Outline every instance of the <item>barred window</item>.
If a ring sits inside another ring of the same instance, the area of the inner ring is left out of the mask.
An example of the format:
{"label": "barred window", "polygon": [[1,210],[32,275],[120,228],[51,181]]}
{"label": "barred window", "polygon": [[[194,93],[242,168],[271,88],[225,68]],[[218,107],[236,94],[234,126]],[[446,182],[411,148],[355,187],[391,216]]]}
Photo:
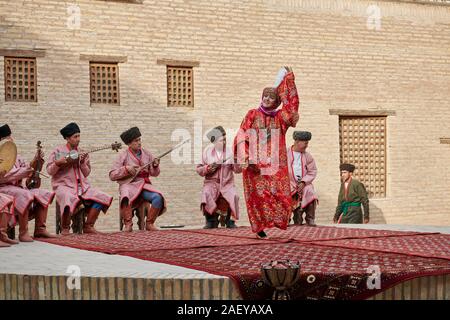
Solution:
{"label": "barred window", "polygon": [[104,104],[113,104],[118,105],[120,101],[119,100],[119,86],[118,63],[104,63],[90,62],[90,81],[91,85],[90,88],[91,104],[95,103]]}
{"label": "barred window", "polygon": [[193,88],[193,67],[167,66],[167,87],[168,107],[194,107]]}
{"label": "barred window", "polygon": [[4,60],[5,90],[5,101],[12,101],[37,102],[37,81],[36,58],[10,57],[5,57]]}
{"label": "barred window", "polygon": [[386,116],[339,116],[340,143],[340,157],[341,163],[345,162],[354,164],[356,168],[354,177],[364,184],[368,192],[369,197],[376,198],[382,198],[386,196]]}

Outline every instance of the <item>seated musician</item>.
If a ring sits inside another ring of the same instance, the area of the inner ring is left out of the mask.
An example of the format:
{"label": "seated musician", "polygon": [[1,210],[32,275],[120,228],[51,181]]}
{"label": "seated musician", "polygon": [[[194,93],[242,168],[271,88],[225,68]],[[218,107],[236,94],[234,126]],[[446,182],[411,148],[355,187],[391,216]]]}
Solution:
{"label": "seated musician", "polygon": [[[10,239],[7,234],[7,230],[8,222],[14,214],[13,209],[14,211],[14,198],[5,194],[0,193],[0,247],[9,247],[13,244],[18,244],[18,241]],[[0,179],[4,177],[7,172],[8,171],[0,169]],[[0,165],[4,160],[0,158]]]}
{"label": "seated musician", "polygon": [[290,180],[291,192],[293,199],[294,208],[293,209],[293,216],[294,224],[303,225],[303,213],[305,213],[305,221],[308,226],[316,226],[315,221],[315,213],[318,200],[312,184],[317,174],[317,169],[314,158],[306,150],[311,139],[311,133],[306,131],[295,131],[293,134],[294,143],[287,151],[288,168]]}
{"label": "seated musician", "polygon": [[[157,230],[154,224],[158,216],[162,214],[166,211],[166,202],[164,197],[161,192],[154,187],[150,180],[150,176],[157,177],[160,173],[160,160],[156,158],[147,150],[142,147],[141,134],[138,127],[132,127],[121,134],[120,136],[123,142],[128,145],[128,149],[121,152],[115,161],[109,174],[110,180],[119,182],[120,204],[120,208],[121,216],[124,222],[124,232],[132,232],[132,209],[138,207],[143,200],[151,203],[151,207],[147,215],[146,224],[146,230],[149,231]],[[134,179],[131,178],[136,175]]]}
{"label": "seated musician", "polygon": [[[48,208],[53,200],[55,193],[40,188],[28,189],[23,186],[23,179],[30,177],[34,172],[32,165],[39,158],[44,158],[43,152],[40,149],[31,163],[31,164],[26,163],[24,159],[18,155],[14,167],[2,178],[0,178],[0,192],[12,196],[15,200],[14,209],[15,207],[15,213],[18,217],[19,227],[19,240],[22,242],[31,242],[33,241],[28,232],[28,221],[34,218],[35,222],[34,237],[50,238],[55,237],[46,230],[46,224]],[[13,141],[11,129],[7,124],[0,127],[0,140],[8,140]]]}
{"label": "seated musician", "polygon": [[[0,247],[9,247],[13,244],[18,244],[18,241],[10,239],[7,234],[8,221],[10,220],[13,214],[14,206],[14,198],[5,194],[0,193]],[[0,178],[2,178],[5,173],[0,171]]]}
{"label": "seated musician", "polygon": [[82,203],[87,209],[87,217],[83,227],[83,233],[99,233],[94,227],[100,212],[106,213],[111,204],[113,198],[107,194],[91,186],[87,179],[91,171],[90,159],[87,153],[80,152],[78,157],[74,159],[68,156],[69,152],[72,150],[78,151],[78,147],[80,142],[80,128],[76,123],[72,122],[60,130],[61,134],[66,141],[66,144],[56,147],[49,156],[49,160],[47,166],[47,171],[52,177],[52,186],[56,194],[57,203],[60,207],[61,219],[62,235],[66,235],[70,234],[70,228],[71,216],[75,213],[78,206]]}
{"label": "seated musician", "polygon": [[202,163],[197,165],[196,170],[200,176],[205,177],[201,198],[201,208],[206,221],[204,229],[217,228],[219,224],[219,220],[221,217],[227,228],[236,228],[235,220],[239,220],[239,200],[234,183],[234,173],[241,173],[243,168],[238,164],[234,164],[234,158],[231,148],[226,146],[226,132],[222,126],[218,126],[209,132],[207,135],[212,144],[204,149],[202,156]]}

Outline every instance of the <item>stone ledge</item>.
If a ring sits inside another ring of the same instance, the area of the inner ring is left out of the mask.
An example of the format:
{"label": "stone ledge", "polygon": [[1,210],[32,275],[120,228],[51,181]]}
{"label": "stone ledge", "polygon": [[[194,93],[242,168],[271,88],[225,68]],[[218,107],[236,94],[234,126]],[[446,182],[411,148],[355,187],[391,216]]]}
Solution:
{"label": "stone ledge", "polygon": [[160,65],[172,66],[191,67],[198,67],[200,64],[200,62],[196,61],[174,60],[176,59],[157,59],[157,64]]}
{"label": "stone ledge", "polygon": [[123,63],[127,62],[127,56],[120,56],[102,55],[84,54],[80,54],[80,60],[85,61],[101,63],[103,62],[110,63]]}
{"label": "stone ledge", "polygon": [[109,2],[119,2],[123,3],[138,4],[143,4],[144,0],[98,0],[96,1]]}
{"label": "stone ledge", "polygon": [[396,112],[393,110],[362,110],[342,109],[329,109],[329,114],[331,115],[346,116],[395,116]]}
{"label": "stone ledge", "polygon": [[46,49],[10,49],[0,48],[0,56],[20,57],[31,58],[41,57],[45,57],[46,53]]}
{"label": "stone ledge", "polygon": [[388,2],[406,3],[417,4],[426,5],[445,6],[450,6],[450,0],[381,0],[379,1]]}

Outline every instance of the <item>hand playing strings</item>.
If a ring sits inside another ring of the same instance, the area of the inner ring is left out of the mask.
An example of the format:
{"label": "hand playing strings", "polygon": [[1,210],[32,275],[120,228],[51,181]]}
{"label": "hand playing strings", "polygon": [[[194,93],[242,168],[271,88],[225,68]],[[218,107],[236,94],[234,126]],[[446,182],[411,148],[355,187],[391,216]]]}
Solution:
{"label": "hand playing strings", "polygon": [[209,174],[213,173],[218,169],[219,165],[220,164],[213,162],[215,163],[213,163],[209,165],[208,165],[207,169],[207,173]]}
{"label": "hand playing strings", "polygon": [[160,163],[160,159],[159,158],[155,158],[152,163],[152,165],[154,168],[158,167]]}
{"label": "hand playing strings", "polygon": [[134,176],[137,172],[137,169],[140,167],[138,166],[126,166],[126,169],[130,175],[130,176]]}
{"label": "hand playing strings", "polygon": [[80,163],[84,163],[88,158],[88,153],[84,152],[82,153],[80,153],[79,158],[80,159]]}

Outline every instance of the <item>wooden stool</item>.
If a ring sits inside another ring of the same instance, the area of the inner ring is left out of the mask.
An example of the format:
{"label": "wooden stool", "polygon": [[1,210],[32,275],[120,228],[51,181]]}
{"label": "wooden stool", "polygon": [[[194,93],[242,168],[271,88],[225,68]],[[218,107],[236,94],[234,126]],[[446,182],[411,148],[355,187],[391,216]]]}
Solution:
{"label": "wooden stool", "polygon": [[[74,214],[72,214],[71,218],[71,222],[72,232],[75,233],[82,234],[83,232],[84,222],[85,224],[87,212],[85,206],[81,203],[80,203],[75,210]],[[60,206],[59,205],[57,201],[56,203],[56,212],[55,216],[56,220],[55,226],[56,224],[56,234],[60,234],[62,230]]]}
{"label": "wooden stool", "polygon": [[[137,222],[139,230],[145,230],[146,220],[150,207],[150,204],[146,201],[142,201],[139,206],[132,209],[132,217],[136,216],[138,218],[138,222]],[[123,230],[124,223],[122,217],[122,215],[119,215],[120,232],[121,231]]]}

